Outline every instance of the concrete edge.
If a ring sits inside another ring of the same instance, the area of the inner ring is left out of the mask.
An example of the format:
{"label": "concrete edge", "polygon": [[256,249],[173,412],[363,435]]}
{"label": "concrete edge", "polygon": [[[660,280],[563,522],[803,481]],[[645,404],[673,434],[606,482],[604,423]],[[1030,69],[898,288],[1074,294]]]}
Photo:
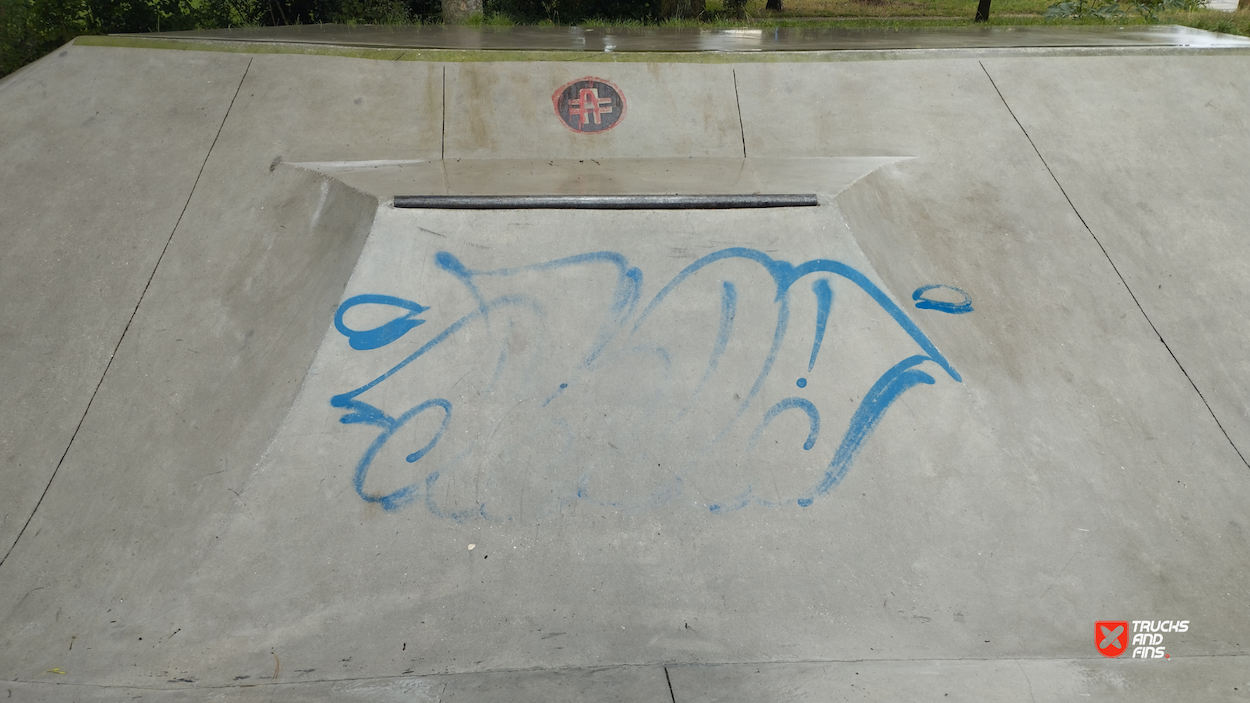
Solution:
{"label": "concrete edge", "polygon": [[[660,668],[674,672],[744,674],[765,669],[785,669],[802,668],[819,670],[848,667],[877,667],[903,674],[939,667],[963,667],[964,672],[995,669],[1004,665],[1052,667],[1083,667],[1096,670],[1138,665],[1147,667],[1164,665],[1094,656],[1071,658],[1030,657],[820,660],[748,662],[688,662],[617,664],[588,667],[489,669],[478,671],[415,673],[392,675],[222,685],[132,686],[15,678],[0,680],[0,687],[36,695],[72,691],[78,701],[117,700],[120,695],[139,695],[149,700],[176,701],[222,700],[224,695],[235,701],[341,700],[344,693],[359,693],[350,689],[366,688],[374,695],[411,689],[414,682],[441,689],[487,677],[498,679],[508,689],[507,682],[540,677],[586,679],[595,675],[614,672],[626,674]],[[1245,669],[1235,662],[1250,659],[1247,653],[1186,656],[1174,661],[1205,667],[1236,667],[1228,671],[1235,676]],[[966,693],[976,693],[977,681],[968,679]],[[67,672],[50,670],[45,675],[54,677]],[[1177,688],[1183,687],[1185,682],[1178,679]],[[870,696],[872,700],[889,699]]]}
{"label": "concrete edge", "polygon": [[416,61],[458,63],[481,62],[526,62],[539,61],[617,63],[681,63],[704,64],[825,62],[844,62],[931,59],[973,59],[1019,57],[1144,56],[1250,55],[1250,47],[1201,48],[1180,46],[987,48],[813,51],[778,52],[606,52],[429,49],[414,49],[272,42],[190,40],[109,35],[77,37],[73,43],[80,46],[158,49],[255,54],[285,54],[341,57],[391,61]]}
{"label": "concrete edge", "polygon": [[18,76],[24,75],[38,65],[48,60],[54,55],[75,44],[77,40],[72,40],[60,46],[37,59],[27,64],[0,78],[0,91],[14,82]]}
{"label": "concrete edge", "polygon": [[[312,328],[319,329],[322,336],[334,325],[333,314],[342,300],[348,285],[356,270],[365,245],[370,237],[380,209],[386,205],[383,198],[367,192],[331,175],[288,162],[282,161],[274,165],[276,169],[288,170],[307,182],[310,189],[315,185],[324,182],[332,189],[341,190],[345,198],[358,201],[365,214],[358,216],[354,236],[354,241],[350,241],[347,256],[350,265],[341,278],[332,281],[328,288],[334,292],[335,306],[322,313],[324,324],[314,323]],[[306,358],[299,366],[299,373],[293,391],[283,403],[264,443],[264,448],[256,458],[257,463],[263,462],[271,453],[274,444],[279,437],[284,423],[309,380],[321,343],[319,338],[308,347]]]}

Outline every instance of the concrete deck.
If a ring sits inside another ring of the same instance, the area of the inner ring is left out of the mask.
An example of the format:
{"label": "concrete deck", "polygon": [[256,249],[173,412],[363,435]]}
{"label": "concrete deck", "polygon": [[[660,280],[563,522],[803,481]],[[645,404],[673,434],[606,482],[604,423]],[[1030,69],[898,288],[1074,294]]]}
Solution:
{"label": "concrete deck", "polygon": [[779,52],[974,49],[1079,48],[1114,48],[1119,50],[1172,48],[1233,49],[1250,47],[1250,39],[1177,26],[1004,26],[905,28],[895,30],[826,28],[731,28],[725,29],[645,27],[546,27],[512,26],[476,28],[452,25],[385,26],[321,24],[315,25],[180,31],[131,36],[192,40],[423,49],[507,51],[638,52]]}
{"label": "concrete deck", "polygon": [[[1248,698],[1250,439],[1250,322],[1239,294],[1250,271],[1245,165],[1250,162],[1250,56],[1230,54],[964,58],[716,64],[390,61],[280,54],[244,42],[219,52],[70,45],[0,82],[0,242],[0,372],[10,393],[0,424],[0,686],[18,701],[381,700],[428,701],[1244,700]],[[523,193],[810,192],[819,208],[693,212],[395,210],[392,195]],[[615,87],[627,108],[605,132],[571,130],[552,104],[561,87],[588,76]],[[1093,637],[1096,621],[1188,621],[1186,632],[1160,634],[1168,658],[1103,657]]]}

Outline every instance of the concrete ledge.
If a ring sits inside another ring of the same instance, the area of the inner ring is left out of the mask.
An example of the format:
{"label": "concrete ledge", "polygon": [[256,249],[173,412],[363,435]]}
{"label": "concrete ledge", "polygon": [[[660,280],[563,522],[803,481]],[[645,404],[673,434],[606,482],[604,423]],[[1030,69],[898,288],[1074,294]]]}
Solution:
{"label": "concrete ledge", "polygon": [[330,176],[385,201],[396,195],[448,195],[469,196],[492,195],[580,195],[785,193],[810,192],[833,196],[873,170],[906,157],[701,158],[570,159],[467,159],[364,162],[357,161],[285,163]]}
{"label": "concrete ledge", "polygon": [[373,48],[369,47],[319,45],[277,42],[249,42],[145,38],[133,36],[84,36],[74,40],[77,45],[256,54],[281,54],[333,56],[389,61],[415,61],[457,63],[486,62],[531,62],[535,61],[617,63],[682,63],[705,64],[754,63],[846,62],[893,60],[1076,56],[1177,56],[1223,54],[1250,55],[1250,47],[1204,48],[1155,46],[1133,47],[984,48],[755,52],[726,52],[706,53],[684,52],[609,52]]}

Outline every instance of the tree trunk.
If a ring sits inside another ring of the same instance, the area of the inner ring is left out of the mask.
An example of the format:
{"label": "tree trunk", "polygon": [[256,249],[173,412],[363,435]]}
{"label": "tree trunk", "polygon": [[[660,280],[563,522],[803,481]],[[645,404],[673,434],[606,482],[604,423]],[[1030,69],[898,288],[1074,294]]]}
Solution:
{"label": "tree trunk", "polygon": [[442,12],[444,22],[449,24],[462,23],[474,14],[481,14],[483,11],[483,4],[482,0],[444,0]]}

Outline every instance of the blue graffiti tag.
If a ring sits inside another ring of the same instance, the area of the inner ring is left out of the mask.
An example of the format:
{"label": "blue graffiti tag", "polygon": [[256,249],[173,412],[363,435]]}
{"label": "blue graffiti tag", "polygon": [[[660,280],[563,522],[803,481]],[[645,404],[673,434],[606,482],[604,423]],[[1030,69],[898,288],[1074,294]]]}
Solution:
{"label": "blue graffiti tag", "polygon": [[[385,493],[372,492],[365,486],[373,461],[397,432],[427,412],[439,421],[420,448],[406,455],[406,462],[414,465],[432,453],[453,422],[453,403],[445,398],[428,398],[395,417],[360,398],[472,325],[513,327],[508,311],[522,312],[541,322],[546,313],[543,304],[533,296],[515,293],[488,298],[482,291],[487,279],[506,279],[523,274],[545,274],[577,267],[607,267],[612,273],[608,308],[587,346],[577,353],[578,365],[568,368],[568,378],[542,392],[536,410],[559,406],[563,395],[623,358],[654,360],[668,377],[675,369],[667,348],[633,339],[667,299],[693,275],[719,262],[738,261],[756,265],[770,276],[775,290],[771,297],[776,316],[768,348],[748,388],[735,398],[732,414],[702,445],[694,447],[658,488],[631,503],[595,498],[586,473],[561,501],[584,501],[620,509],[645,509],[665,503],[680,494],[685,477],[701,459],[730,433],[757,399],[776,362],[789,326],[791,292],[797,282],[810,276],[816,311],[813,340],[807,366],[810,375],[821,351],[835,297],[830,276],[849,282],[867,295],[920,350],[883,373],[860,400],[832,458],[813,486],[783,502],[807,508],[842,481],[860,450],[894,401],[912,387],[937,383],[934,376],[917,367],[930,362],[956,382],[962,382],[960,374],[890,296],[857,269],[836,260],[815,259],[794,265],[751,248],[733,247],[714,252],[691,263],[669,280],[637,314],[644,274],[618,252],[593,252],[525,266],[475,271],[447,251],[435,255],[436,267],[460,283],[475,303],[471,311],[446,326],[389,369],[356,389],[331,397],[331,406],[345,410],[340,423],[375,426],[380,429],[358,462],[353,475],[353,487],[362,499],[392,511],[422,498],[430,513],[451,519],[494,518],[485,501],[468,510],[446,511],[434,497],[435,489],[444,473],[468,455],[477,439],[469,438],[469,446],[415,482]],[[417,317],[430,308],[399,297],[369,294],[350,297],[340,305],[333,322],[353,350],[374,350],[393,344],[426,321]],[[669,433],[692,409],[722,360],[735,330],[740,291],[731,281],[721,281],[717,331],[701,376],[667,425]],[[746,449],[752,451],[771,422],[785,412],[796,411],[807,417],[809,430],[802,447],[807,452],[815,446],[821,431],[821,414],[811,400],[790,396],[771,405],[751,433]],[[917,308],[956,313],[971,312],[971,299],[964,291],[933,284],[919,289],[912,296]],[[390,321],[368,330],[349,328],[343,318],[350,309],[362,305],[391,306],[400,312]],[[777,505],[754,496],[750,488],[733,498],[706,506],[719,514],[751,504]],[[937,288],[953,290],[964,296],[963,303],[943,302],[922,297]],[[549,420],[567,450],[576,434],[563,418]],[[507,346],[497,355],[491,389],[512,357]],[[795,383],[800,389],[808,386],[806,376]]]}
{"label": "blue graffiti tag", "polygon": [[[912,298],[916,303],[915,307],[918,309],[938,311],[953,314],[965,314],[973,311],[971,297],[964,291],[958,288],[941,284],[931,284],[916,289],[912,294]],[[949,302],[925,297],[930,291],[944,291],[958,293],[963,299],[959,302]]]}
{"label": "blue graffiti tag", "polygon": [[[426,321],[415,317],[429,308],[400,298],[382,295],[365,294],[352,297],[342,303],[335,316],[334,323],[337,330],[348,338],[350,347],[357,350],[371,350],[383,347],[398,339]],[[364,330],[353,330],[344,323],[344,316],[351,308],[366,304],[385,305],[406,309],[406,313],[375,328]]]}
{"label": "blue graffiti tag", "polygon": [[820,430],[820,420],[819,413],[814,405],[807,399],[792,397],[778,402],[769,409],[751,436],[748,446],[748,450],[753,449],[767,427],[776,416],[787,410],[797,409],[802,411],[808,415],[810,428],[808,436],[802,448],[806,451],[813,448]]}

